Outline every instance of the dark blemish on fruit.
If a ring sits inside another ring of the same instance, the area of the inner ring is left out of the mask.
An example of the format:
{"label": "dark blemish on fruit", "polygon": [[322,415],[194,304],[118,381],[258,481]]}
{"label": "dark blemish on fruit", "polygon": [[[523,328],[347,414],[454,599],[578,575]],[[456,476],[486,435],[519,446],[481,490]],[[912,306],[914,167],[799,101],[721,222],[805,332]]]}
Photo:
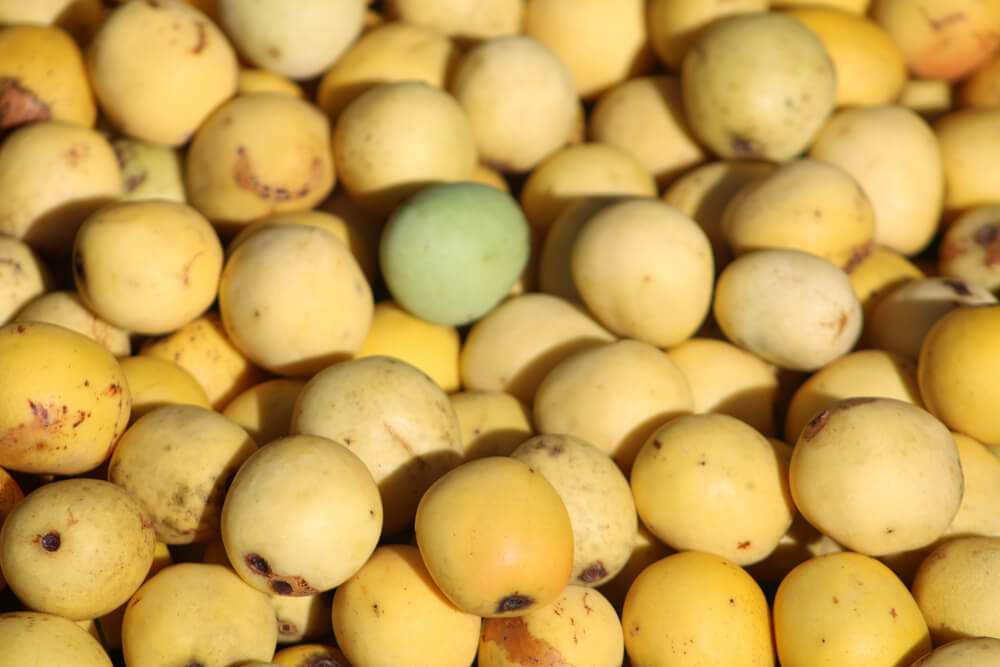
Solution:
{"label": "dark blemish on fruit", "polygon": [[824,638],[821,638],[821,643],[825,644],[827,640],[826,640],[825,636]]}
{"label": "dark blemish on fruit", "polygon": [[959,296],[970,296],[972,293],[967,284],[962,281],[954,279],[949,279],[941,281],[947,286],[950,288]]}
{"label": "dark blemish on fruit", "polygon": [[11,258],[0,258],[0,264],[10,266],[15,273],[24,273],[24,270],[22,264]]}
{"label": "dark blemish on fruit", "polygon": [[41,546],[45,551],[54,552],[60,548],[61,544],[61,538],[58,532],[50,531],[38,538],[38,540]]}
{"label": "dark blemish on fruit", "polygon": [[740,550],[745,550],[751,547],[751,541],[742,541],[737,543],[737,548]]}
{"label": "dark blemish on fruit", "polygon": [[485,620],[482,627],[481,640],[483,644],[491,642],[504,649],[508,663],[520,665],[547,665],[555,667],[561,667],[569,664],[553,646],[543,639],[533,636],[521,617],[512,618],[490,618]]}
{"label": "dark blemish on fruit", "polygon": [[278,628],[279,634],[286,635],[299,635],[297,626],[293,623],[289,621],[278,619]]}
{"label": "dark blemish on fruit", "polygon": [[[146,4],[151,7],[154,8],[160,8],[161,6],[159,0],[146,0]],[[189,667],[191,666],[187,666],[185,667]]]}
{"label": "dark blemish on fruit", "polygon": [[839,600],[837,596],[833,596],[832,599],[833,603],[835,604],[839,604]]}
{"label": "dark blemish on fruit", "polygon": [[302,667],[349,667],[346,663],[342,663],[333,657],[324,655],[309,656],[302,664]]}
{"label": "dark blemish on fruit", "polygon": [[34,92],[23,87],[19,79],[10,77],[1,77],[0,82],[0,131],[34,121],[51,119],[51,111],[49,105],[41,101]]}
{"label": "dark blemish on fruit", "polygon": [[640,626],[637,622],[635,625],[634,623],[631,629],[630,628],[630,632],[633,636],[634,635],[639,632],[640,628]]}
{"label": "dark blemish on fruit", "polygon": [[967,18],[966,13],[962,11],[956,11],[945,15],[937,19],[933,18],[924,7],[920,7],[920,10],[924,15],[931,29],[936,32],[943,30],[953,23],[960,22]]}
{"label": "dark blemish on fruit", "polygon": [[659,439],[654,439],[652,442],[652,446],[656,449],[661,449],[662,447],[662,443]]}
{"label": "dark blemish on fruit", "polygon": [[293,587],[284,580],[276,579],[270,583],[270,587],[276,594],[283,595],[288,595],[292,593]]}
{"label": "dark blemish on fruit", "polygon": [[891,617],[895,620],[897,618],[898,614],[894,608],[891,608],[889,612]]}
{"label": "dark blemish on fruit", "polygon": [[986,245],[998,239],[998,227],[995,225],[987,225],[980,228],[974,233],[972,237],[975,242],[981,245]]}
{"label": "dark blemish on fruit", "polygon": [[195,27],[197,34],[197,38],[196,43],[192,50],[192,53],[197,54],[205,49],[207,42],[207,36],[205,23],[201,21],[195,21]]}
{"label": "dark blemish on fruit", "polygon": [[[191,662],[186,664],[184,667],[204,667],[204,664],[198,661],[194,661],[196,662]],[[148,0],[146,1],[150,1],[152,0]]]}
{"label": "dark blemish on fruit", "polygon": [[27,399],[33,415],[36,419],[40,421],[43,427],[49,427],[52,423],[49,414],[48,407],[38,403],[36,403],[30,399]]}
{"label": "dark blemish on fruit", "polygon": [[873,243],[871,241],[856,248],[848,259],[843,268],[844,271],[849,274],[855,270],[859,266],[871,255]]}
{"label": "dark blemish on fruit", "polygon": [[84,380],[83,386],[86,387],[88,387],[90,383],[89,384],[89,380]]}
{"label": "dark blemish on fruit", "polygon": [[760,149],[759,145],[750,139],[742,136],[734,134],[731,138],[730,145],[733,153],[739,156],[743,156],[754,155],[758,153]]}
{"label": "dark blemish on fruit", "polygon": [[886,534],[894,534],[895,530],[896,529],[889,527],[891,528],[886,528]]}
{"label": "dark blemish on fruit", "polygon": [[410,457],[416,458],[417,454],[408,441],[404,438],[387,422],[383,422],[385,429],[393,439],[396,442],[403,448]]}
{"label": "dark blemish on fruit", "polygon": [[535,599],[531,597],[514,593],[503,598],[496,604],[495,613],[505,613],[525,609],[535,603]]}
{"label": "dark blemish on fruit", "polygon": [[374,613],[376,617],[380,617],[382,613],[377,603],[373,603],[372,606],[373,613]]}
{"label": "dark blemish on fruit", "polygon": [[81,282],[85,282],[85,277],[84,262],[80,253],[76,252],[73,256],[73,266],[75,275]]}
{"label": "dark blemish on fruit", "polygon": [[701,459],[698,461],[698,465],[701,466],[706,466],[707,462],[705,459]]}
{"label": "dark blemish on fruit", "polygon": [[730,597],[728,601],[731,606],[735,606],[735,599]]}
{"label": "dark blemish on fruit", "polygon": [[250,569],[257,573],[265,576],[271,573],[270,567],[266,560],[254,552],[245,557],[246,562]]}
{"label": "dark blemish on fruit", "polygon": [[556,457],[564,451],[564,447],[561,445],[555,445],[549,452],[550,456]]}
{"label": "dark blemish on fruit", "polygon": [[801,437],[805,440],[809,440],[815,437],[824,426],[831,415],[837,411],[850,408],[859,405],[873,402],[878,399],[871,397],[856,397],[842,400],[822,412],[811,420],[803,430]]}
{"label": "dark blemish on fruit", "polygon": [[252,168],[246,147],[240,146],[236,149],[237,159],[233,169],[233,176],[237,186],[241,188],[252,192],[262,199],[278,202],[283,202],[300,199],[306,196],[322,181],[323,173],[323,166],[320,158],[314,158],[311,164],[309,181],[296,190],[291,190],[281,187],[272,187],[259,181]]}
{"label": "dark blemish on fruit", "polygon": [[71,167],[77,167],[82,159],[85,159],[89,153],[89,148],[84,144],[75,144],[62,154]]}
{"label": "dark blemish on fruit", "polygon": [[130,193],[140,186],[146,180],[147,176],[146,171],[141,173],[130,175],[125,181],[124,186],[127,193]]}
{"label": "dark blemish on fruit", "polygon": [[77,428],[86,420],[89,415],[90,414],[82,410],[78,410],[78,417],[72,425],[73,428]]}
{"label": "dark blemish on fruit", "polygon": [[596,561],[596,562],[586,567],[578,577],[582,582],[590,583],[597,581],[603,578],[607,575],[607,570],[601,561]]}
{"label": "dark blemish on fruit", "polygon": [[122,391],[122,386],[117,383],[112,383],[104,390],[103,394],[107,396],[114,396],[120,394]]}
{"label": "dark blemish on fruit", "polygon": [[20,324],[18,324],[15,329],[17,333],[22,334],[24,333],[26,329],[24,325]]}

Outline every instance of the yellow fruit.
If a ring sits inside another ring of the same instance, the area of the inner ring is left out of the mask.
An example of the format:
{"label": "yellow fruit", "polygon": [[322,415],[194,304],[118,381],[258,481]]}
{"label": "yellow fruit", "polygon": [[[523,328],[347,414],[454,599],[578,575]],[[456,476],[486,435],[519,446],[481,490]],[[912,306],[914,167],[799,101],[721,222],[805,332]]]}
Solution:
{"label": "yellow fruit", "polygon": [[0,667],[18,667],[35,664],[71,664],[81,667],[112,667],[112,661],[98,640],[70,620],[58,615],[32,611],[10,611],[0,615],[0,643],[4,648],[0,658]]}
{"label": "yellow fruit", "polygon": [[133,400],[133,405],[130,416],[130,424],[151,410],[165,405],[184,404],[199,406],[207,409],[211,407],[207,394],[204,389],[191,374],[175,363],[162,358],[145,355],[136,355],[120,358],[120,364],[128,383]]}

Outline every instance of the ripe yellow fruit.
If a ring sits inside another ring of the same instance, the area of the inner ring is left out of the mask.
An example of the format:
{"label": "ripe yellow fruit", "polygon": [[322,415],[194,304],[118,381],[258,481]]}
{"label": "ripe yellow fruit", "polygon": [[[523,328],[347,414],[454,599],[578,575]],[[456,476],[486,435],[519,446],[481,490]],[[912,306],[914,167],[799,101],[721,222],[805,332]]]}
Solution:
{"label": "ripe yellow fruit", "polygon": [[32,664],[72,664],[81,667],[112,667],[112,661],[99,642],[74,622],[58,615],[32,611],[12,611],[0,615],[0,643],[4,648],[0,661],[1,667],[19,667]]}

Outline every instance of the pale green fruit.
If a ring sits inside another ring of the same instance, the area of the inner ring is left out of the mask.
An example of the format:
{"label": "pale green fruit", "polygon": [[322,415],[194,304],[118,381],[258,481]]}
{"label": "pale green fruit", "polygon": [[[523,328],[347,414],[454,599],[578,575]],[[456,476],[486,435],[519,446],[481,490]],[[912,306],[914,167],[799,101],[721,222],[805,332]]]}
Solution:
{"label": "pale green fruit", "polygon": [[164,199],[186,204],[186,195],[180,154],[175,148],[151,143],[128,137],[120,137],[111,142],[121,169],[123,200]]}

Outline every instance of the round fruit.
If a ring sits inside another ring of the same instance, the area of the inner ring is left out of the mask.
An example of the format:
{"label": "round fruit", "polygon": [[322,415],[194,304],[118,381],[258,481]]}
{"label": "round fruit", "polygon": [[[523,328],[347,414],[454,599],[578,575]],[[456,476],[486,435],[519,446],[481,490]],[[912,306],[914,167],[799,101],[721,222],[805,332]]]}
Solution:
{"label": "round fruit", "polygon": [[83,302],[76,291],[66,290],[55,290],[42,293],[22,307],[12,321],[18,322],[39,321],[63,326],[88,336],[103,346],[117,358],[127,357],[131,350],[131,340],[130,333],[105,321],[90,310]]}
{"label": "round fruit", "polygon": [[53,614],[30,611],[11,611],[0,615],[0,646],[4,646],[0,658],[0,667],[22,667],[26,665],[74,665],[78,667],[112,667],[113,663],[98,640],[67,618]]}
{"label": "round fruit", "polygon": [[968,637],[953,640],[939,646],[934,650],[913,663],[911,667],[990,667],[1000,661],[1000,638],[988,637]]}

